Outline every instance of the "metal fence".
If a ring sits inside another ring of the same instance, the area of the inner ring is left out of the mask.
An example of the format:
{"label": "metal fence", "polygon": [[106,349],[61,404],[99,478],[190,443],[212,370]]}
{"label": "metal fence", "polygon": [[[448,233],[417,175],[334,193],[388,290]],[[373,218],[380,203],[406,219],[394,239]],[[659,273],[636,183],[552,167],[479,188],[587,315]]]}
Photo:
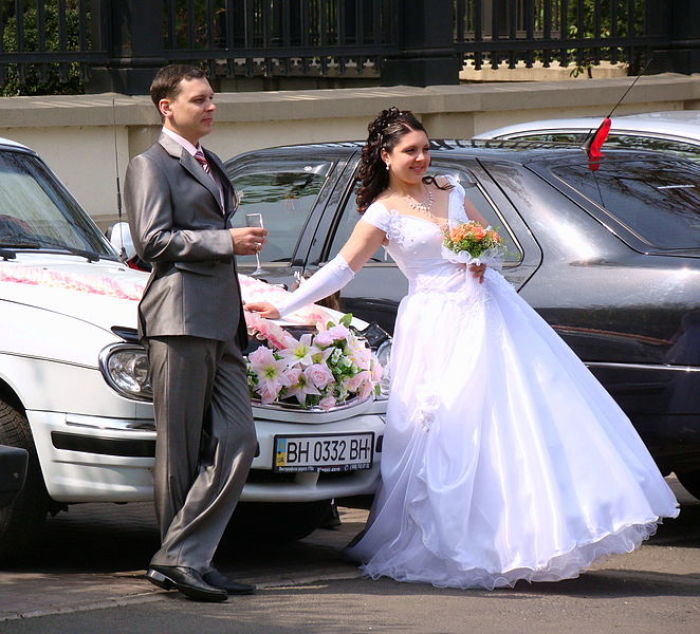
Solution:
{"label": "metal fence", "polygon": [[622,61],[631,64],[631,72],[636,72],[640,59],[669,41],[669,4],[655,0],[455,0],[455,46],[462,54],[464,63],[471,63],[478,71],[485,63],[496,69],[503,62],[513,69],[519,61],[531,68],[537,60],[548,68],[554,61],[563,66],[574,64],[579,67],[598,64],[603,60],[615,63]]}
{"label": "metal fence", "polygon": [[0,0],[0,84],[5,94],[15,92],[19,93],[30,84],[71,92],[77,91],[88,77],[92,65],[108,63],[107,51],[95,50],[92,43],[91,30],[91,0],[55,0],[15,1]]}
{"label": "metal fence", "polygon": [[382,57],[397,49],[398,35],[397,10],[401,3],[396,0],[247,0],[165,0],[165,55],[172,61],[205,60],[210,66],[210,72],[232,76],[342,75],[380,68]]}
{"label": "metal fence", "polygon": [[[650,52],[674,47],[674,30],[683,19],[678,4],[693,5],[693,0],[512,0],[0,0],[0,80],[4,94],[36,92],[81,92],[98,73],[110,79],[112,89],[128,92],[142,91],[146,77],[161,64],[180,61],[205,64],[213,77],[375,77],[378,82],[413,83],[416,73],[402,76],[401,67],[432,59],[455,60],[438,80],[456,84],[461,65],[508,67],[558,64],[585,67],[605,61],[630,63],[633,72]],[[700,23],[689,36],[684,34],[684,45],[700,51]],[[430,84],[430,75],[415,81]],[[133,76],[137,81],[116,81]]]}

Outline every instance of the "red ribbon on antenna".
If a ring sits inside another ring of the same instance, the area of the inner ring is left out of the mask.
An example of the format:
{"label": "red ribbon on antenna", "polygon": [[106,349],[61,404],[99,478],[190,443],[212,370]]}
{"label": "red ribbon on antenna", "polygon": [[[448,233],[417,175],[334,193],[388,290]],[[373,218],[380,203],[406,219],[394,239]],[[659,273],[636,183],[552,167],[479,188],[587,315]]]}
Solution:
{"label": "red ribbon on antenna", "polygon": [[587,153],[589,161],[589,168],[594,171],[599,168],[599,162],[603,155],[601,149],[608,136],[612,122],[610,117],[605,117],[603,121],[594,134],[590,135],[583,146]]}

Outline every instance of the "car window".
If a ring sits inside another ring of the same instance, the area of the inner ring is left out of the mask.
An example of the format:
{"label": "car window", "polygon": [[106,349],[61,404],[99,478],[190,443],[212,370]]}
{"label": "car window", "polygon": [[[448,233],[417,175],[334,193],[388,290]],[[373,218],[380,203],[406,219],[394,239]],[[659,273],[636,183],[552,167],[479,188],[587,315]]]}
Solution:
{"label": "car window", "polygon": [[[260,255],[262,260],[268,262],[291,262],[298,240],[331,169],[333,162],[325,161],[293,162],[268,161],[258,164],[247,164],[229,173],[239,199],[239,208],[234,217],[233,227],[246,226],[246,213],[262,213],[263,225],[269,231],[268,240]],[[241,256],[237,260],[243,264],[255,264],[255,256]]]}
{"label": "car window", "polygon": [[[430,175],[450,175],[464,187],[466,196],[486,220],[504,236],[507,249],[506,262],[518,262],[521,258],[521,254],[495,207],[468,170],[463,170],[434,163],[429,170]],[[349,198],[339,220],[333,239],[329,255],[329,259],[335,256],[340,250],[348,238],[360,216],[357,212],[355,201],[356,184],[355,189]],[[393,262],[391,257],[382,247],[371,257],[370,262]]]}
{"label": "car window", "polygon": [[[361,215],[358,213],[355,201],[359,181],[356,181],[351,194],[347,199],[338,219],[330,249],[327,259],[330,260],[339,252],[348,239]],[[384,247],[380,247],[373,255],[368,262],[393,262],[393,260]]]}
{"label": "car window", "polygon": [[648,161],[634,160],[625,162],[603,163],[597,171],[593,171],[586,166],[568,165],[552,168],[554,175],[589,198],[621,223],[631,232],[648,244],[664,250],[700,248],[700,169],[691,164],[672,161]]}
{"label": "car window", "polygon": [[564,132],[538,132],[536,133],[520,133],[508,135],[500,138],[511,140],[520,140],[538,142],[552,142],[576,144],[583,143],[588,133]]}
{"label": "car window", "polygon": [[[605,142],[604,147],[612,148],[616,147],[652,151],[671,152],[683,158],[700,161],[700,144],[693,144],[679,140],[647,136],[642,133],[636,134],[611,132]],[[572,144],[583,144],[588,136],[588,132],[574,132],[552,131],[550,132],[520,133],[504,136],[503,139],[539,142],[554,142]]]}
{"label": "car window", "polygon": [[612,147],[622,147],[642,150],[671,152],[682,157],[695,160],[700,162],[700,145],[695,145],[681,141],[654,137],[628,134],[617,134],[611,133],[605,143],[605,146]]}

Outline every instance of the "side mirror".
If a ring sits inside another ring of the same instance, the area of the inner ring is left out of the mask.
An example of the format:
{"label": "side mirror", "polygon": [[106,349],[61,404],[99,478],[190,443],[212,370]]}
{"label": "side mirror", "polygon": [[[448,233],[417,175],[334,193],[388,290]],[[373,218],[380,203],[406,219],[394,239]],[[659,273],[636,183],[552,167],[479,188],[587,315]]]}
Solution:
{"label": "side mirror", "polygon": [[129,261],[136,257],[136,252],[128,223],[126,222],[118,222],[110,227],[108,233],[110,242],[117,252],[124,260]]}
{"label": "side mirror", "polygon": [[139,258],[134,245],[129,226],[127,222],[118,222],[110,227],[107,232],[110,242],[126,265],[131,268],[148,272],[151,270],[151,265]]}

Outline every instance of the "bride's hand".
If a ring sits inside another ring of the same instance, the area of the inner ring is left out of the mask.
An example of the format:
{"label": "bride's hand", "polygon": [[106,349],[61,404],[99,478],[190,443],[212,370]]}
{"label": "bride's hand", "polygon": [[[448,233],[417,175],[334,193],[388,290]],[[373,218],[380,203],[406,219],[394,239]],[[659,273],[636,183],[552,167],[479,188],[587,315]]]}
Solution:
{"label": "bride's hand", "polygon": [[483,283],[485,271],[487,266],[483,264],[478,265],[474,264],[469,265],[469,270],[472,275],[478,279],[479,283]]}
{"label": "bride's hand", "polygon": [[252,302],[244,304],[244,310],[251,312],[259,313],[262,317],[270,319],[277,319],[280,317],[280,313],[275,306],[267,302]]}

